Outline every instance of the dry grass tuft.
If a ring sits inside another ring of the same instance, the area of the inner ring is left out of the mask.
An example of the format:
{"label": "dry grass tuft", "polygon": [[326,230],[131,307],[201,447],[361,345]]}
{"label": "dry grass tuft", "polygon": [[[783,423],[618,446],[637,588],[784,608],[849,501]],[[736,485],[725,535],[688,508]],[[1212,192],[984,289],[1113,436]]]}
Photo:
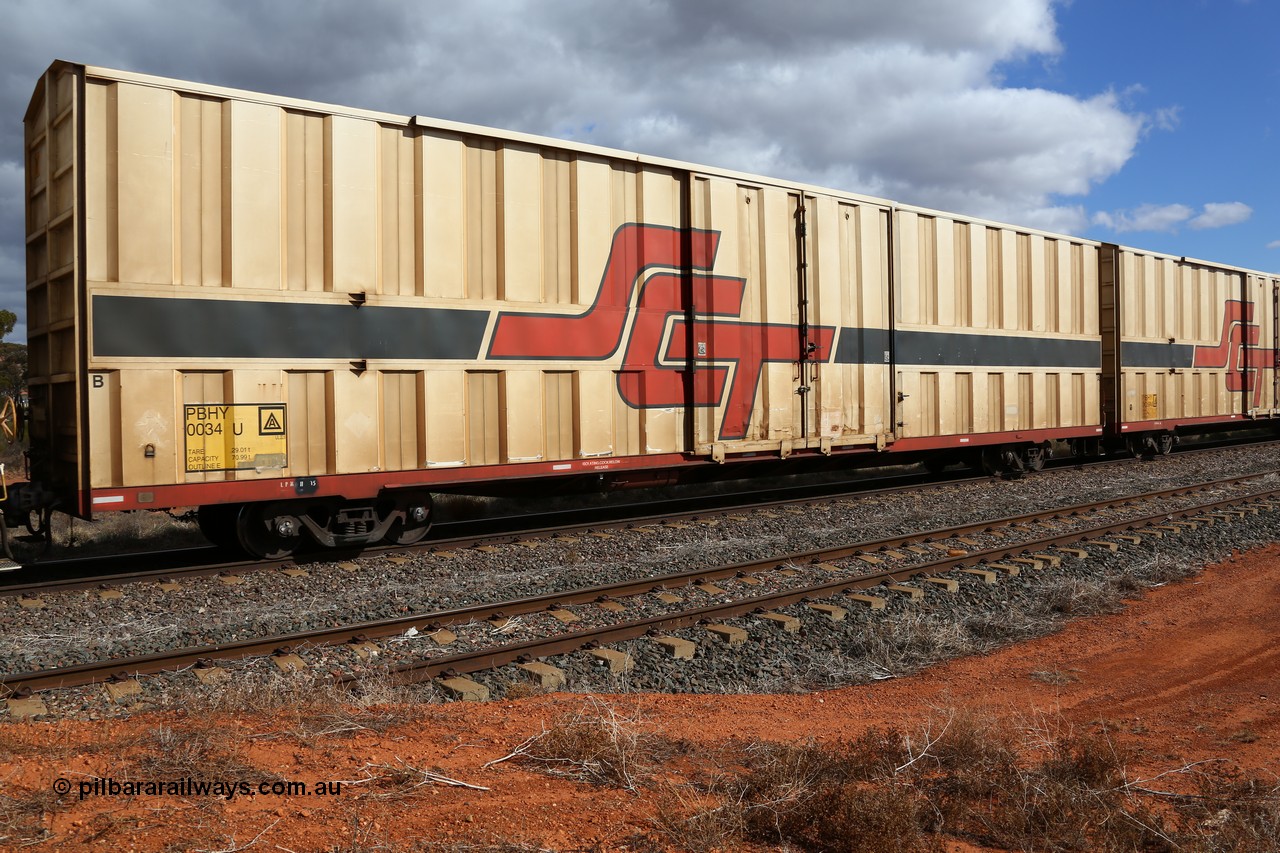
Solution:
{"label": "dry grass tuft", "polygon": [[[426,853],[556,853],[552,850],[535,844],[512,841],[495,840],[497,841],[467,842],[427,842],[416,849]],[[582,850],[582,853],[596,853],[590,848]]]}
{"label": "dry grass tuft", "polygon": [[1185,840],[1183,848],[1194,853],[1209,853],[1213,851],[1280,851],[1280,786],[1274,778],[1269,782],[1244,777],[1234,768],[1220,764],[1203,770],[1200,774],[1195,795],[1179,801],[1178,822]]}
{"label": "dry grass tuft", "polygon": [[1105,730],[1081,732],[1041,721],[1020,731],[968,717],[953,716],[913,735],[894,730],[872,730],[855,741],[832,744],[750,744],[736,755],[737,772],[695,785],[672,786],[660,795],[654,834],[668,842],[697,852],[734,848],[749,842],[837,853],[941,851],[944,841],[958,838],[985,848],[1109,853],[1240,850],[1280,850],[1280,786],[1234,775],[1220,762],[1189,766],[1161,775],[1165,784],[1176,780],[1181,792],[1151,787],[1151,780],[1129,781],[1126,772],[1128,757]]}
{"label": "dry grass tuft", "polygon": [[229,778],[253,784],[279,780],[281,776],[260,769],[247,760],[244,742],[235,733],[203,720],[191,718],[175,726],[159,725],[129,743],[128,757],[122,761],[120,775],[140,779],[175,780],[187,778],[212,780]]}
{"label": "dry grass tuft", "polygon": [[1051,617],[1077,617],[1119,612],[1123,598],[1144,586],[1128,579],[1084,577],[1061,577],[1052,579],[1036,595],[1030,606],[1031,613]]}
{"label": "dry grass tuft", "polygon": [[285,674],[271,670],[241,671],[211,689],[188,682],[173,686],[163,697],[163,709],[178,710],[198,706],[218,714],[267,721],[267,728],[252,735],[257,739],[292,738],[300,743],[311,744],[327,738],[347,736],[360,732],[384,732],[397,725],[421,719],[424,713],[424,693],[430,687],[397,684],[389,677],[368,676],[349,690],[332,682],[323,674],[307,672]]}
{"label": "dry grass tuft", "polygon": [[923,831],[925,801],[907,785],[895,781],[895,768],[910,760],[910,743],[899,731],[873,729],[855,741],[828,746],[811,743],[799,745],[757,743],[748,747],[744,756],[747,773],[728,789],[729,801],[741,809],[740,821],[747,839],[764,843],[797,845],[804,849],[867,853],[882,851],[931,851],[940,848]]}
{"label": "dry grass tuft", "polygon": [[553,692],[526,679],[508,681],[503,687],[503,696],[509,700],[516,700],[540,696]]}
{"label": "dry grass tuft", "polygon": [[389,800],[398,800],[417,795],[432,787],[438,786],[457,787],[485,791],[489,788],[446,776],[441,772],[415,767],[396,757],[395,764],[377,763],[367,763],[360,768],[363,778],[351,780],[343,780],[342,784],[356,790],[356,799]]}
{"label": "dry grass tuft", "polygon": [[1253,743],[1258,741],[1260,737],[1254,728],[1252,721],[1244,721],[1240,728],[1229,736],[1228,740],[1239,743]]}
{"label": "dry grass tuft", "polygon": [[1065,686],[1079,681],[1079,677],[1072,672],[1068,671],[1054,670],[1038,670],[1029,673],[1029,677],[1034,680],[1047,684],[1055,686]]}
{"label": "dry grass tuft", "polygon": [[733,849],[739,845],[734,842],[747,837],[747,829],[745,821],[746,805],[727,791],[731,785],[726,780],[717,780],[709,784],[699,785],[666,783],[660,786],[657,794],[655,812],[652,822],[655,839],[661,842],[661,849],[679,849],[700,853]]}
{"label": "dry grass tuft", "polygon": [[512,759],[549,773],[595,784],[613,786],[633,791],[645,784],[657,763],[674,752],[670,742],[639,727],[637,718],[621,715],[612,705],[592,696],[580,711],[560,717],[521,744],[507,756],[490,763],[485,767]]}
{"label": "dry grass tuft", "polygon": [[326,848],[325,853],[383,853],[383,851],[394,851],[398,848],[392,843],[386,830],[381,828],[376,818],[353,811],[348,817],[346,838]]}
{"label": "dry grass tuft", "polygon": [[0,848],[13,849],[45,841],[50,835],[45,816],[59,809],[62,802],[49,786],[32,789],[4,784],[0,788]]}

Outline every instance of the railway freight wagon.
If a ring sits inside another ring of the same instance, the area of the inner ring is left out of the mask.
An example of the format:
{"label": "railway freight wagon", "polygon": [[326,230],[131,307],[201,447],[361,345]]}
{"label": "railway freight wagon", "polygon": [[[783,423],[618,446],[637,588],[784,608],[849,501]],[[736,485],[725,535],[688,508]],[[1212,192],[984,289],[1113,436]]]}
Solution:
{"label": "railway freight wagon", "polygon": [[[1168,395],[1117,361],[1164,327],[1108,329],[1131,285],[1127,249],[898,205],[882,200],[611,150],[433,120],[341,108],[59,62],[38,82],[25,121],[32,478],[47,488],[45,504],[86,518],[105,510],[197,506],[207,534],[261,555],[288,553],[305,536],[326,545],[420,539],[430,523],[433,492],[706,477],[727,472],[893,458],[981,458],[991,467],[1036,467],[1051,439],[1094,448],[1127,419],[1138,437],[1166,431]],[[1203,393],[1196,418],[1246,415],[1230,385],[1260,351],[1213,372],[1199,369],[1203,324],[1175,312],[1182,338],[1170,345]],[[1153,418],[1133,418],[1130,402],[1155,393]],[[1194,276],[1260,282],[1239,272],[1204,272]]]}
{"label": "railway freight wagon", "polygon": [[1133,452],[1168,452],[1179,430],[1273,421],[1280,412],[1280,276],[1106,244],[1100,257],[1100,290],[1104,313],[1102,402],[1112,445],[1127,445]]}
{"label": "railway freight wagon", "polygon": [[952,215],[899,206],[895,210],[896,262],[894,282],[893,361],[896,373],[894,450],[939,452],[925,461],[954,459],[956,448],[979,447],[987,469],[1039,469],[1049,440],[1065,440],[1080,448],[1098,441],[1103,431],[1100,410],[1100,327],[1097,279],[1099,243],[969,220]]}

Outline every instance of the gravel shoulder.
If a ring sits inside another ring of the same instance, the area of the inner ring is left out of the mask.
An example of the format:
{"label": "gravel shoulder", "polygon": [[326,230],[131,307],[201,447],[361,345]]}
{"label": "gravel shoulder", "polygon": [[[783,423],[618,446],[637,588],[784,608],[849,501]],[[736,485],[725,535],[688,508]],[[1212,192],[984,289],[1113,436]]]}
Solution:
{"label": "gravel shoulder", "polygon": [[[670,785],[685,783],[680,756],[663,765],[662,778],[633,791],[572,781],[511,760],[486,767],[567,714],[605,716],[625,730],[659,733],[691,756],[707,756],[751,740],[835,743],[890,724],[920,731],[961,715],[996,720],[1037,735],[1052,730],[1108,731],[1131,755],[1127,772],[1134,781],[1161,777],[1163,787],[1196,762],[1224,763],[1245,773],[1272,774],[1280,757],[1280,658],[1273,641],[1280,628],[1280,547],[1273,545],[1232,555],[1204,571],[1136,596],[1117,612],[1070,622],[1053,635],[935,666],[910,676],[807,694],[721,695],[626,694],[590,698],[563,693],[478,705],[366,705],[322,712],[305,703],[267,713],[167,712],[92,723],[70,720],[0,730],[0,779],[11,804],[50,788],[52,780],[127,773],[134,753],[159,738],[193,763],[204,754],[190,745],[198,737],[235,756],[224,772],[290,778],[359,780],[376,768],[422,768],[487,790],[436,784],[383,797],[357,795],[359,787],[328,800],[260,796],[225,802],[211,798],[45,797],[39,817],[27,823],[32,850],[76,849],[90,841],[147,852],[174,848],[233,849],[259,836],[262,849],[534,850],[638,849],[636,837],[652,831],[654,817],[669,807]],[[955,840],[947,850],[979,850]]]}
{"label": "gravel shoulder", "polygon": [[794,513],[756,511],[722,518],[715,524],[622,531],[606,539],[588,536],[530,546],[509,545],[490,550],[467,549],[445,554],[360,559],[354,572],[329,563],[308,566],[309,577],[295,579],[274,571],[246,575],[243,583],[229,587],[213,578],[186,580],[178,592],[162,592],[155,583],[122,586],[123,598],[104,601],[92,590],[50,595],[43,610],[25,610],[13,598],[0,600],[0,671],[15,672],[352,624],[413,613],[428,612],[628,579],[650,577],[709,564],[732,562],[980,520],[993,519],[1115,495],[1124,495],[1275,468],[1276,456],[1241,449],[1147,462],[1131,461],[1099,469],[1061,469],[1014,481],[990,481],[833,502]]}

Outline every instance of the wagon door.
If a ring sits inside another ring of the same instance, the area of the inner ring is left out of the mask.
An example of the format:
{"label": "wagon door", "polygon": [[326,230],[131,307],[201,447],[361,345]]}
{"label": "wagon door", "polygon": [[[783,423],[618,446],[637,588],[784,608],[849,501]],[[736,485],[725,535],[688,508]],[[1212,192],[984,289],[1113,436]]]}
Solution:
{"label": "wagon door", "polygon": [[[1257,337],[1251,348],[1249,362],[1250,386],[1253,392],[1244,409],[1259,417],[1273,417],[1280,413],[1280,281],[1267,276],[1247,275],[1248,299],[1252,304]],[[1246,334],[1243,338],[1247,347],[1252,335]]]}
{"label": "wagon door", "polygon": [[[862,376],[865,339],[853,334],[846,350],[850,369],[836,368],[841,324],[861,320],[859,269],[864,258],[859,236],[868,216],[871,235],[881,232],[880,213],[786,188],[754,185],[708,176],[695,176],[691,190],[691,223],[696,233],[706,233],[715,242],[714,263],[708,275],[694,275],[689,320],[695,444],[699,452],[715,455],[747,451],[772,451],[784,456],[803,448],[829,449],[839,444],[876,441],[864,424],[881,431],[887,374],[881,345],[876,346],[872,381]],[[868,272],[881,293],[882,242],[871,236]],[[879,299],[866,307],[874,325],[881,328],[887,316]],[[875,401],[863,412],[867,393]]]}
{"label": "wagon door", "polygon": [[1259,276],[1257,280],[1256,310],[1262,314],[1259,318],[1261,329],[1259,345],[1255,354],[1256,374],[1255,380],[1259,387],[1257,416],[1275,417],[1280,412],[1280,280]]}
{"label": "wagon door", "polygon": [[709,272],[692,276],[687,327],[691,354],[694,431],[696,451],[717,456],[750,450],[790,451],[794,442],[803,442],[803,395],[796,393],[801,384],[797,369],[799,343],[796,291],[796,211],[798,196],[783,190],[697,175],[692,183],[691,220],[695,233],[705,232],[714,243],[714,262]]}
{"label": "wagon door", "polygon": [[28,331],[31,459],[33,479],[54,486],[63,511],[83,516],[89,514],[86,417],[83,405],[85,356],[83,347],[84,237],[82,140],[84,116],[82,68],[58,62],[39,81],[25,117]]}
{"label": "wagon door", "polygon": [[809,330],[804,347],[809,356],[806,406],[808,445],[825,452],[844,446],[867,445],[882,447],[892,440],[890,337],[890,258],[891,230],[889,208],[874,202],[818,195],[805,197],[802,217],[804,237],[798,304],[803,305]]}

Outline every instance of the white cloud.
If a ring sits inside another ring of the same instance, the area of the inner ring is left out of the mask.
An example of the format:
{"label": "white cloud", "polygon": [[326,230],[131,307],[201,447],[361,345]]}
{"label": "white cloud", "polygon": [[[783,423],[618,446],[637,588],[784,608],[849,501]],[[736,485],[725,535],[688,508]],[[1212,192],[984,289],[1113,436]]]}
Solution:
{"label": "white cloud", "polygon": [[1267,249],[1280,249],[1280,239],[1269,242],[1266,246]]}
{"label": "white cloud", "polygon": [[1098,212],[1093,215],[1093,222],[1119,233],[1138,231],[1174,232],[1194,214],[1193,208],[1180,204],[1157,205],[1151,204],[1144,204],[1130,211]]}
{"label": "white cloud", "polygon": [[[77,6],[76,16],[44,0],[21,6],[6,44],[20,55],[49,52],[100,64],[411,114],[424,114],[583,139],[649,153],[876,192],[892,191],[915,203],[961,202],[979,212],[1027,212],[1053,205],[1052,195],[1079,195],[1120,168],[1131,155],[1145,120],[1108,92],[1089,97],[1001,85],[1001,63],[1060,53],[1052,0],[904,0],[890,5],[811,0],[801,15],[771,0],[652,0],[646,3],[605,4],[588,0],[477,0],[444,8],[375,1],[355,7],[283,1],[249,9],[212,2],[123,2],[107,8]],[[195,29],[203,34],[197,42],[171,36]]]}
{"label": "white cloud", "polygon": [[1156,128],[1160,130],[1171,131],[1175,130],[1181,123],[1181,115],[1182,107],[1178,105],[1168,107],[1160,108],[1155,111],[1151,118],[1151,124]]}
{"label": "white cloud", "polygon": [[1227,202],[1225,203],[1205,203],[1203,212],[1191,220],[1188,224],[1192,229],[1207,229],[1223,227],[1240,223],[1249,219],[1254,211],[1250,206],[1241,202]]}
{"label": "white cloud", "polygon": [[1117,233],[1134,232],[1176,232],[1182,224],[1197,230],[1216,228],[1237,224],[1250,218],[1253,211],[1251,207],[1241,202],[1205,203],[1198,215],[1192,207],[1181,204],[1156,205],[1145,204],[1128,211],[1121,210],[1112,212],[1100,211],[1093,214],[1092,223],[1105,227]]}
{"label": "white cloud", "polygon": [[[455,4],[411,4],[381,0],[350,4],[288,0],[248,5],[203,1],[121,0],[111,4],[82,4],[58,0],[18,0],[0,34],[0,115],[21,116],[33,84],[51,57],[403,114],[420,114],[549,135],[889,197],[906,202],[1069,232],[1084,230],[1088,217],[1076,201],[1130,160],[1145,128],[1176,123],[1176,107],[1145,117],[1114,91],[1085,95],[1005,85],[1002,74],[1008,62],[1053,59],[1065,49],[1055,31],[1058,0],[903,0],[890,4],[809,0],[802,14],[773,0],[649,0],[643,3],[610,3],[597,0],[477,0]],[[13,122],[0,126],[0,164],[21,162],[21,128]],[[20,282],[0,281],[0,303],[20,296]],[[20,226],[0,235],[21,258]]]}

